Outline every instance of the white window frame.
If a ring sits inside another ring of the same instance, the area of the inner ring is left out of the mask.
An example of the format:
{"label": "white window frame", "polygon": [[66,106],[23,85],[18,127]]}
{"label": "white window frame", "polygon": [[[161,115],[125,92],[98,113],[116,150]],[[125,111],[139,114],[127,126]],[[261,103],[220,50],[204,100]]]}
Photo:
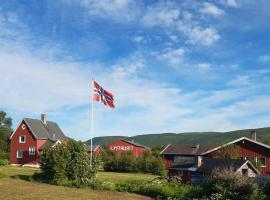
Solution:
{"label": "white window frame", "polygon": [[266,164],[259,167],[266,167],[267,163],[267,161],[266,157],[260,157],[257,159],[264,159],[265,163],[263,164]]}
{"label": "white window frame", "polygon": [[[19,138],[19,143],[25,143],[26,141],[26,136],[24,135],[20,135]],[[24,141],[21,140],[22,137],[24,137]]]}
{"label": "white window frame", "polygon": [[[16,158],[23,158],[23,151],[21,150],[17,150],[16,153]],[[20,151],[21,154],[19,154]]]}
{"label": "white window frame", "polygon": [[29,155],[35,155],[36,154],[36,150],[35,147],[31,146],[33,147],[29,147]]}
{"label": "white window frame", "polygon": [[26,129],[26,125],[24,124],[22,124],[22,129],[25,130]]}

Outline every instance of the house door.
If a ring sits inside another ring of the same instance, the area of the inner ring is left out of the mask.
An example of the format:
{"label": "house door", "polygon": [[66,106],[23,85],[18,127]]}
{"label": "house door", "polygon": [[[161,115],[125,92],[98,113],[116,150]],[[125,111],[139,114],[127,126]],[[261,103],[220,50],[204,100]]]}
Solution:
{"label": "house door", "polygon": [[242,176],[248,176],[248,169],[242,169]]}

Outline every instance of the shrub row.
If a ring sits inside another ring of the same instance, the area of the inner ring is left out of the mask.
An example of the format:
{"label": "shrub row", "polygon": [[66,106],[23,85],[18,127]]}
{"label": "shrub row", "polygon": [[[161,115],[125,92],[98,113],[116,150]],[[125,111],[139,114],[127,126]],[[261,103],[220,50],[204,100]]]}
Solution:
{"label": "shrub row", "polygon": [[194,186],[176,183],[164,182],[158,184],[152,181],[151,182],[137,181],[132,181],[116,183],[105,181],[96,181],[91,184],[91,188],[98,190],[105,190],[123,192],[128,192],[135,193],[148,196],[155,198],[161,199],[165,199],[172,198],[182,200],[187,199],[191,199],[199,197],[202,193],[202,190],[200,186]]}
{"label": "shrub row", "polygon": [[124,153],[120,154],[120,155],[110,151],[106,151],[102,156],[104,162],[103,167],[105,171],[122,172],[138,172],[151,173],[157,175],[165,175],[166,173],[163,159],[157,154],[155,152],[149,151],[144,152],[142,156],[136,157],[133,156],[131,152]]}
{"label": "shrub row", "polygon": [[135,193],[152,197],[158,199],[190,200],[196,199],[205,200],[270,200],[270,194],[269,190],[270,186],[270,181],[263,189],[259,189],[255,183],[250,179],[233,174],[227,174],[220,174],[211,178],[206,184],[202,185],[193,185],[181,184],[177,182],[173,181],[169,181],[164,178],[158,178],[149,182],[141,181],[132,181],[116,183],[107,181],[96,181],[91,184],[91,188],[98,190],[105,190],[123,192],[128,192]]}

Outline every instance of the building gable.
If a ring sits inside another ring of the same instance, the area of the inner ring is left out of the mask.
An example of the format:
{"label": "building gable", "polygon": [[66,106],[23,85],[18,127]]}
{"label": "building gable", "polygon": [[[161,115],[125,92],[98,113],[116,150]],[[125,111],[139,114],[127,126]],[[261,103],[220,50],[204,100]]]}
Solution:
{"label": "building gable", "polygon": [[[209,150],[202,153],[201,155],[206,155],[214,152],[219,150],[220,149],[228,146],[233,144],[237,144],[240,145],[246,142],[250,143],[258,148],[262,148],[266,149],[270,151],[270,146],[267,145],[251,139],[246,137],[242,137],[238,139],[227,143],[219,146],[215,148],[209,149]],[[252,148],[252,151],[256,151],[256,148]]]}
{"label": "building gable", "polygon": [[22,131],[25,132],[27,134],[32,134],[30,135],[34,138],[32,139],[37,139],[35,135],[31,129],[28,125],[24,120],[25,119],[23,119],[16,128],[14,132],[11,134],[10,139],[11,140],[15,134],[19,132],[20,134]]}

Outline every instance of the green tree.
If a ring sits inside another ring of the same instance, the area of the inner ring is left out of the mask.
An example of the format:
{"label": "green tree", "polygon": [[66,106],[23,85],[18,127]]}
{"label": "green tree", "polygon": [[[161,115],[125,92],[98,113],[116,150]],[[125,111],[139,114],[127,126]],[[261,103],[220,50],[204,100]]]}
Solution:
{"label": "green tree", "polygon": [[12,132],[12,118],[6,116],[8,115],[3,111],[0,111],[0,159],[8,159],[9,151],[9,138]]}
{"label": "green tree", "polygon": [[95,158],[93,162],[91,167],[90,165],[90,161],[85,145],[81,142],[76,141],[71,139],[70,141],[46,148],[43,153],[41,157],[41,168],[42,172],[40,175],[36,175],[36,177],[40,178],[44,181],[54,184],[61,185],[70,185],[78,187],[84,186],[90,184],[95,177],[97,172],[98,167],[98,163]]}

